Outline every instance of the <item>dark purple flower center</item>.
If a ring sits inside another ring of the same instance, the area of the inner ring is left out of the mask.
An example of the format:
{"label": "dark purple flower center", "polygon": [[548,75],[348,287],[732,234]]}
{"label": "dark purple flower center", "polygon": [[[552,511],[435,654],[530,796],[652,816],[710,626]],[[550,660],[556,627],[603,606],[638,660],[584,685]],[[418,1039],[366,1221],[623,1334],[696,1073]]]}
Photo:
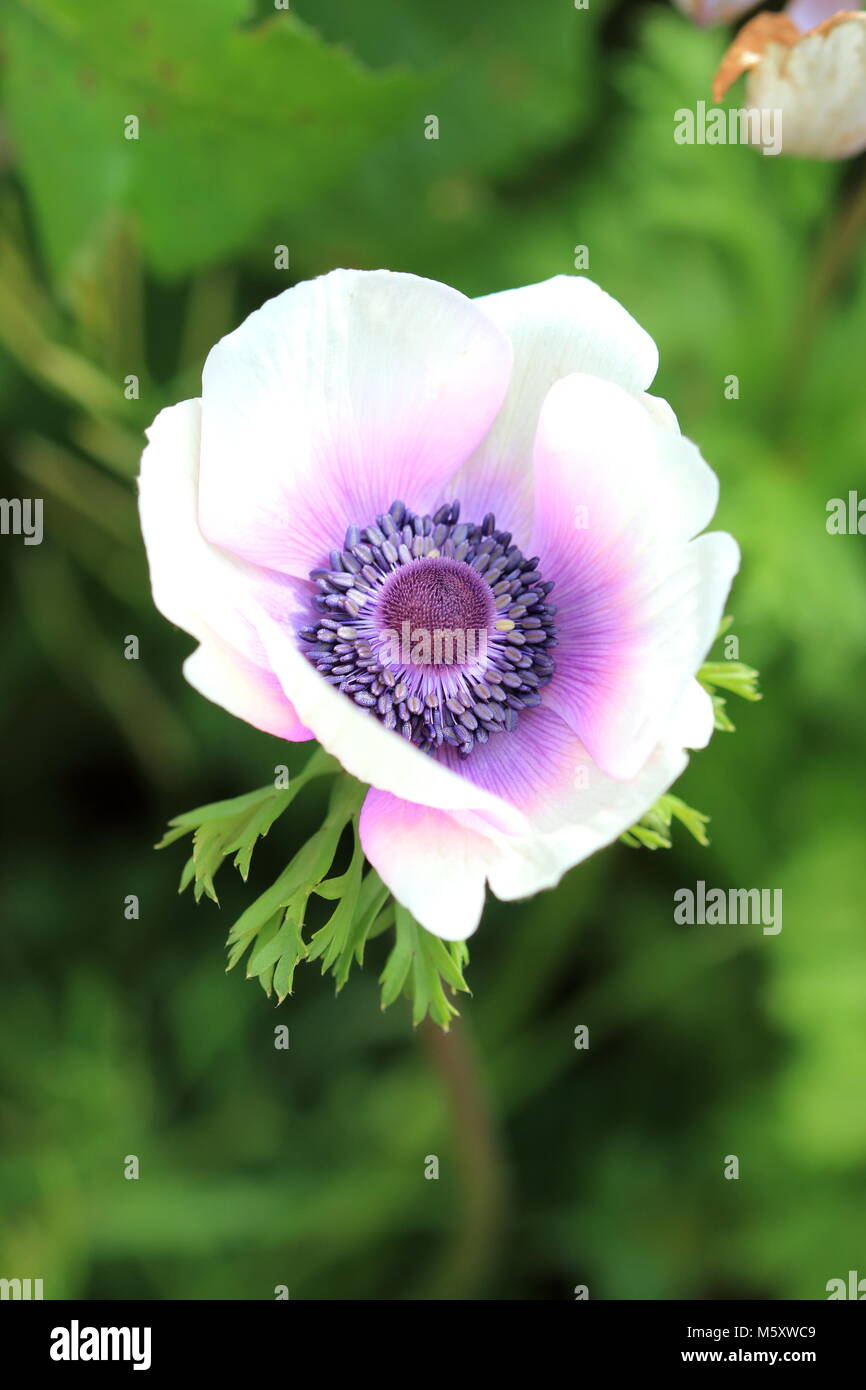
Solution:
{"label": "dark purple flower center", "polygon": [[537,556],[526,560],[509,533],[497,531],[492,513],[478,523],[459,523],[459,502],[444,504],[434,515],[418,516],[396,501],[372,526],[348,528],[342,550],[330,551],[330,567],[312,570],[310,577],[316,586],[313,621],[299,632],[309,657],[326,679],[385,724],[430,753],[449,743],[465,757],[494,733],[514,730],[520,711],[540,704],[539,691],[555,671],[550,649],[555,645],[554,606],[547,601],[554,584],[539,575]]}
{"label": "dark purple flower center", "polygon": [[417,562],[399,566],[385,580],[376,610],[376,621],[382,631],[402,631],[403,624],[408,624],[410,632],[434,634],[438,632],[486,633],[496,616],[495,603],[491,588],[478,572],[465,562],[440,556],[426,557],[423,564]]}

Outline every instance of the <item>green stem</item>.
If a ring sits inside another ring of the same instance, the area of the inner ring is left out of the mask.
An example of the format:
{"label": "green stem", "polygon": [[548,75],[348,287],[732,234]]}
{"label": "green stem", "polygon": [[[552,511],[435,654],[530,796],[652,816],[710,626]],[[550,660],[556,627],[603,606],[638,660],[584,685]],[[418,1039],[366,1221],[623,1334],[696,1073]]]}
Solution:
{"label": "green stem", "polygon": [[851,195],[841,202],[823,237],[806,287],[791,326],[789,351],[784,358],[774,410],[774,417],[778,422],[791,418],[791,397],[799,394],[799,384],[808,369],[823,314],[828,304],[843,282],[866,232],[866,177],[862,177]]}
{"label": "green stem", "polygon": [[460,1169],[461,1197],[457,1239],[433,1280],[431,1297],[452,1299],[473,1298],[488,1274],[497,1248],[506,1191],[504,1164],[486,1086],[473,1041],[463,1019],[455,1019],[447,1033],[428,1019],[419,1028],[433,1066],[438,1075],[449,1110],[454,1148]]}

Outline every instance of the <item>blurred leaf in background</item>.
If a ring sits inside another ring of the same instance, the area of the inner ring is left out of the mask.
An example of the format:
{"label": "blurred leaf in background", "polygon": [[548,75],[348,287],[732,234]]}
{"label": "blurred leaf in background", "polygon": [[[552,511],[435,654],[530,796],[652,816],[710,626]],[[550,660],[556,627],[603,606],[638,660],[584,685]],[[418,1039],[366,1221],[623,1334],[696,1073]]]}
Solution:
{"label": "blurred leaf in background", "polygon": [[126,208],[133,214],[147,260],[159,273],[176,275],[199,269],[246,247],[253,236],[339,178],[366,147],[393,126],[420,85],[406,73],[377,76],[363,70],[346,51],[328,46],[292,16],[272,12],[269,21],[251,25],[249,0],[189,0],[181,5],[158,4],[136,9],[107,0],[13,0],[6,24],[8,109],[23,177],[37,213],[42,244],[53,271],[62,275],[87,252],[99,254],[100,234],[111,216]]}

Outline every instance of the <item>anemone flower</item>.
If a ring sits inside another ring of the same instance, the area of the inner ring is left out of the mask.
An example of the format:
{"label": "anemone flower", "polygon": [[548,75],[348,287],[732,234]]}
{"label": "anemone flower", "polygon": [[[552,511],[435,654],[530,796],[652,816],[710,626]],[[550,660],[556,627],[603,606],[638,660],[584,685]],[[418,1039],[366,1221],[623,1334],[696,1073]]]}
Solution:
{"label": "anemone flower", "polygon": [[200,644],[183,668],[192,686],[236,716],[286,741],[315,739],[369,788],[359,824],[363,850],[388,887],[424,928],[447,939],[465,939],[478,924],[487,887],[506,901],[534,894],[632,825],[684,770],[687,749],[706,745],[714,725],[710,698],[694,678],[717,630],[739,554],[726,533],[701,534],[717,507],[717,479],[663,402],[645,393],[658,367],[656,346],[621,306],[584,277],[563,277],[472,301],[445,285],[408,274],[340,270],[280,293],[215,346],[205,362],[202,396],[163,410],[149,430],[140,479],[141,515],[156,605]]}
{"label": "anemone flower", "polygon": [[743,26],[724,56],[714,81],[713,98],[718,103],[741,73],[747,72],[746,106],[750,109],[781,112],[781,153],[820,158],[845,158],[866,150],[866,13],[861,9],[840,9],[835,0],[793,0],[782,13],[761,12]]}

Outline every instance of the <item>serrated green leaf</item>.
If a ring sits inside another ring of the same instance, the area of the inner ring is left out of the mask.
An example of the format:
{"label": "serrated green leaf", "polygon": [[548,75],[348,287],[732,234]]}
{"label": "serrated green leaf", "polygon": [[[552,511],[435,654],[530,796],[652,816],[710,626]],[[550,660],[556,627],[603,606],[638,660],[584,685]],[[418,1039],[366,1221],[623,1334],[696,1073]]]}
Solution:
{"label": "serrated green leaf", "polygon": [[382,1008],[388,1007],[405,988],[411,997],[413,1024],[417,1026],[428,1014],[442,1029],[447,1029],[451,1019],[459,1013],[443,989],[443,981],[453,989],[469,992],[463,973],[463,966],[469,957],[464,943],[447,943],[425,931],[400,904],[395,904],[396,940],[380,978]]}
{"label": "serrated green leaf", "polygon": [[760,673],[740,662],[730,661],[708,661],[703,664],[698,672],[698,678],[702,685],[711,693],[717,688],[722,688],[748,701],[754,702],[762,700],[761,692],[756,688]]}
{"label": "serrated green leaf", "polygon": [[714,728],[719,731],[728,732],[736,732],[736,727],[728,715],[726,707],[726,701],[723,696],[713,695],[712,700],[714,716]]}
{"label": "serrated green leaf", "polygon": [[273,988],[281,1004],[292,991],[295,970],[300,961],[305,957],[306,952],[299,933],[296,928],[295,939],[276,964],[273,977]]}
{"label": "serrated green leaf", "polygon": [[[308,896],[325,876],[332,863],[345,827],[358,810],[365,790],[360,783],[344,774],[334,781],[325,821],[296,854],[276,881],[245,910],[232,926],[227,939],[231,965],[235,964],[249,944],[258,937],[258,944],[263,944],[261,935],[267,928],[276,914],[294,922],[299,933]],[[281,974],[281,982],[287,972],[289,977],[300,956],[307,953],[301,942],[298,957]],[[293,949],[294,945],[291,932],[287,932],[286,940]],[[274,961],[266,968],[272,970]]]}
{"label": "serrated green leaf", "polygon": [[195,870],[195,861],[191,856],[186,862],[181,875],[178,892],[181,893],[187,888],[194,878]]}
{"label": "serrated green leaf", "polygon": [[265,803],[273,801],[285,809],[303,788],[313,779],[323,775],[329,775],[340,771],[340,764],[322,748],[317,747],[301,770],[291,778],[288,788],[277,788],[274,783],[269,783],[248,793],[200,807],[172,818],[169,823],[169,827],[180,827],[189,830],[210,821],[239,817]]}
{"label": "serrated green leaf", "polygon": [[401,913],[395,910],[395,922],[397,929],[396,940],[390,952],[380,978],[381,990],[381,1008],[387,1008],[399,997],[405,985],[412,967],[415,946],[414,933],[403,927]]}
{"label": "serrated green leaf", "polygon": [[[365,945],[390,892],[373,869],[369,870],[364,879],[360,878],[364,865],[364,856],[356,828],[356,844],[352,863],[341,879],[345,896],[325,926],[312,940],[310,950],[310,959],[322,957],[322,971],[332,969],[338,993],[347,981],[353,962],[363,964]],[[330,879],[329,888],[338,881]]]}
{"label": "serrated green leaf", "polygon": [[259,975],[275,964],[281,953],[281,946],[278,941],[284,911],[280,908],[265,923],[258,934],[255,947],[247,964],[246,975],[248,979]]}
{"label": "serrated green leaf", "polygon": [[159,850],[167,847],[189,833],[189,827],[185,826],[175,826],[177,827],[167,829],[160,841],[155,844],[154,848]]}
{"label": "serrated green leaf", "polygon": [[662,796],[629,831],[620,836],[621,841],[633,848],[642,847],[653,850],[661,848],[670,849],[672,844],[670,829],[673,819],[678,820],[703,847],[709,844],[705,831],[709,817],[689,806],[679,798],[669,793]]}
{"label": "serrated green leaf", "polygon": [[[352,858],[347,872],[338,879],[331,880],[331,884],[339,884],[341,893],[340,901],[328,921],[313,937],[309,946],[309,957],[310,961],[322,958],[322,974],[330,969],[344,952],[351,937],[352,926],[356,916],[364,862],[364,855],[357,832]],[[351,946],[347,953],[351,961]],[[314,891],[318,892],[319,884]]]}
{"label": "serrated green leaf", "polygon": [[195,867],[195,893],[196,901],[200,900],[203,894],[207,894],[214,902],[219,902],[212,879],[223,861],[222,839],[209,827],[203,828],[195,833],[193,844],[193,859]]}
{"label": "serrated green leaf", "polygon": [[710,818],[706,815],[692,808],[679,798],[671,794],[667,794],[661,799],[669,816],[678,820],[703,847],[707,847],[709,843],[705,830]]}
{"label": "serrated green leaf", "polygon": [[181,833],[185,833],[209,822],[217,821],[221,822],[231,820],[241,824],[246,815],[264,803],[287,796],[289,789],[277,789],[272,783],[237,797],[209,804],[174,817],[169,823],[171,827],[177,827]]}
{"label": "serrated green leaf", "polygon": [[169,831],[157,848],[170,844],[184,834],[193,833],[193,874],[188,874],[188,864],[182,880],[182,889],[194,879],[196,901],[206,894],[218,902],[214,885],[215,876],[227,855],[235,854],[234,864],[246,881],[254,847],[307,784],[315,778],[336,773],[340,765],[322,749],[317,749],[300,773],[296,774],[287,789],[270,784],[235,798],[203,806],[174,818]]}

